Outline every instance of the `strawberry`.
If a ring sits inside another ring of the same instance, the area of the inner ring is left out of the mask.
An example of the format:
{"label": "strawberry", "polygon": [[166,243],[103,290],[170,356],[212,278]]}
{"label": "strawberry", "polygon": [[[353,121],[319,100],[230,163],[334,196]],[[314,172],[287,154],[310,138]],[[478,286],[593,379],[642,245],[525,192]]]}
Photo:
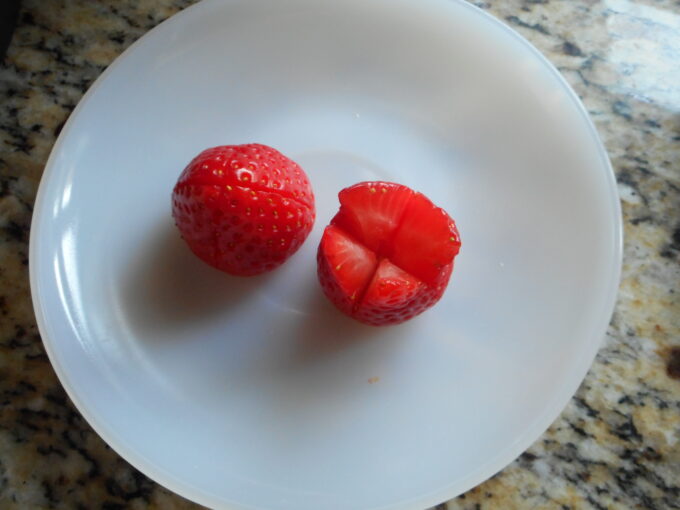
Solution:
{"label": "strawberry", "polygon": [[455,223],[444,210],[436,206],[424,195],[399,184],[384,182],[363,182],[342,190],[339,194],[341,208],[325,229],[317,254],[318,277],[325,295],[343,312],[360,321],[372,325],[397,324],[418,315],[435,304],[441,297],[446,289],[461,242]]}
{"label": "strawberry", "polygon": [[259,144],[214,147],[203,151],[191,161],[181,174],[173,190],[172,210],[176,225],[191,250],[206,263],[222,271],[239,276],[250,276],[272,270],[288,259],[302,244],[311,230],[315,219],[314,197],[308,177],[298,165],[273,148]]}

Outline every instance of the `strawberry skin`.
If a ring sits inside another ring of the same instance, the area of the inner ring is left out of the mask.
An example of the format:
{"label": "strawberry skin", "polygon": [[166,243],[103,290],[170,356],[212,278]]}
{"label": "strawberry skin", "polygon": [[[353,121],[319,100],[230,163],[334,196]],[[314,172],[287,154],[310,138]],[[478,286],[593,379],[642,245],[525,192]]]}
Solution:
{"label": "strawberry skin", "polygon": [[387,259],[383,259],[377,268],[375,274],[364,295],[361,304],[354,312],[354,317],[361,322],[373,325],[385,325],[401,323],[418,315],[435,304],[442,296],[451,273],[452,265],[448,265],[444,273],[440,278],[443,283],[440,287],[430,287],[412,275],[402,270]]}
{"label": "strawberry skin", "polygon": [[259,144],[214,147],[203,151],[190,162],[181,174],[172,194],[172,213],[179,231],[191,250],[206,263],[222,271],[239,276],[251,276],[272,270],[280,265],[299,249],[311,230],[315,219],[314,197],[308,177],[297,164],[273,148]]}
{"label": "strawberry skin", "polygon": [[443,295],[452,272],[454,259],[462,245],[455,223],[444,210],[436,206],[423,195],[399,184],[383,182],[362,182],[339,192],[341,208],[324,232],[317,254],[318,277],[325,295],[344,313],[364,323],[377,326],[401,323],[421,313],[435,304]]}

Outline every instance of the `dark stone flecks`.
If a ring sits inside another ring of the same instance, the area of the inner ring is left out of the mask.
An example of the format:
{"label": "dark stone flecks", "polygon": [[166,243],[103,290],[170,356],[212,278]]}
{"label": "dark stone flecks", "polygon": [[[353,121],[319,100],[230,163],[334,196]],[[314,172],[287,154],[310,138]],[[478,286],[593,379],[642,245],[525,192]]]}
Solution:
{"label": "dark stone flecks", "polygon": [[50,504],[50,508],[59,503],[58,499],[55,497],[52,486],[48,481],[43,481],[42,484],[43,491],[45,498]]}
{"label": "dark stone flecks", "polygon": [[126,506],[123,504],[109,501],[105,501],[102,505],[102,510],[125,510]]}
{"label": "dark stone flecks", "polygon": [[589,405],[582,397],[577,396],[573,399],[577,406],[585,411],[588,417],[593,418],[598,418],[600,413]]}
{"label": "dark stone flecks", "polygon": [[628,121],[632,120],[632,110],[630,104],[621,100],[613,102],[612,109],[615,114],[620,116]]}
{"label": "dark stone flecks", "polygon": [[653,220],[652,216],[648,215],[644,216],[638,217],[637,218],[633,218],[629,221],[632,225],[637,226],[643,223],[649,223],[653,222]]}
{"label": "dark stone flecks", "polygon": [[529,452],[525,452],[521,454],[521,458],[529,462],[532,462],[538,458],[537,456]]}
{"label": "dark stone flecks", "polygon": [[574,56],[578,57],[583,56],[581,49],[575,44],[568,41],[565,41],[562,46],[562,52],[567,55]]}
{"label": "dark stone flecks", "polygon": [[590,437],[590,434],[589,434],[582,428],[578,426],[573,423],[569,422],[569,425],[571,429],[581,437]]}
{"label": "dark stone flecks", "polygon": [[670,259],[678,259],[678,255],[680,254],[680,224],[673,229],[670,241],[667,245],[665,245],[659,253],[663,258]]}
{"label": "dark stone flecks", "polygon": [[125,41],[125,33],[120,31],[110,34],[109,36],[109,40],[118,44],[123,44]]}
{"label": "dark stone flecks", "polygon": [[590,505],[597,510],[609,510],[608,508],[604,506],[596,500],[590,495],[586,495],[586,499]]}
{"label": "dark stone flecks", "polygon": [[666,372],[668,376],[676,380],[680,380],[680,347],[676,347],[671,349],[669,354],[667,363],[666,368]]}
{"label": "dark stone flecks", "polygon": [[512,16],[505,17],[507,21],[516,26],[536,31],[545,35],[550,35],[550,31],[542,25],[538,23],[532,24],[525,22],[516,16],[512,15]]}
{"label": "dark stone flecks", "polygon": [[635,442],[639,443],[643,439],[634,423],[632,416],[627,416],[621,413],[616,413],[623,417],[624,417],[624,421],[614,428],[613,427],[612,433],[622,440],[627,441]]}
{"label": "dark stone flecks", "polygon": [[28,239],[28,230],[14,221],[10,221],[2,230],[11,240],[23,243],[26,243]]}
{"label": "dark stone flecks", "polygon": [[58,137],[66,122],[66,119],[61,122],[54,128],[53,135],[56,137]]}
{"label": "dark stone flecks", "polygon": [[639,176],[634,176],[635,169],[628,168],[624,168],[617,172],[616,176],[617,182],[625,185],[629,187],[633,190],[633,194],[639,196],[645,205],[645,206],[649,206],[649,200],[646,195],[642,193],[641,188],[639,182]]}

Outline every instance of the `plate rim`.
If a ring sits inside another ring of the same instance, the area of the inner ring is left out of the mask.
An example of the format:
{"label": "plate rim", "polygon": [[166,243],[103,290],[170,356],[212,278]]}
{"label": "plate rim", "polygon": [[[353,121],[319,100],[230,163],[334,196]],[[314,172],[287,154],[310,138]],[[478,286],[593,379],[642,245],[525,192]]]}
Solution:
{"label": "plate rim", "polygon": [[[555,78],[585,122],[590,140],[594,143],[607,180],[609,214],[613,217],[613,246],[614,258],[607,280],[607,296],[603,303],[603,313],[593,341],[588,344],[590,348],[581,353],[573,376],[557,390],[549,405],[527,426],[523,434],[501,453],[480,466],[477,470],[430,493],[377,508],[372,510],[403,510],[415,508],[427,508],[454,498],[480,484],[505,468],[534,443],[558,418],[575,394],[593,364],[596,355],[605,340],[608,326],[615,309],[621,278],[623,255],[623,220],[615,173],[605,147],[585,106],[565,78],[545,55],[517,31],[490,13],[464,0],[437,0],[455,3],[470,10],[487,22],[504,31],[517,41]],[[68,396],[78,411],[103,441],[132,466],[157,483],[188,500],[212,508],[222,508],[226,510],[260,510],[260,508],[227,501],[178,479],[161,466],[155,464],[129,448],[121,441],[117,434],[95,416],[81,399],[65,368],[61,364],[56,346],[59,342],[49,338],[44,302],[41,298],[38,267],[38,255],[41,236],[40,224],[48,206],[45,196],[48,182],[54,179],[56,160],[81,111],[105,81],[145,38],[162,27],[182,22],[184,17],[212,3],[222,3],[227,9],[232,0],[201,0],[176,13],[146,32],[115,58],[90,86],[69,116],[54,144],[45,165],[36,196],[29,234],[29,278],[32,302],[38,329],[51,365]]]}

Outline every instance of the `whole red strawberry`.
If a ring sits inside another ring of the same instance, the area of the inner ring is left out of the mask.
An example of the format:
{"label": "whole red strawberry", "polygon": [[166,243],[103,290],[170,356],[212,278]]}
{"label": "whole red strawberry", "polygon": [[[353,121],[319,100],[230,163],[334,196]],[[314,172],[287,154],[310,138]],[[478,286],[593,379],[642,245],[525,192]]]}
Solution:
{"label": "whole red strawberry", "polygon": [[416,316],[435,304],[441,297],[446,289],[461,242],[455,223],[444,210],[436,206],[425,196],[402,185],[385,182],[362,182],[339,192],[340,209],[324,232],[317,255],[319,281],[326,295],[341,311],[362,322],[375,326],[397,324]]}
{"label": "whole red strawberry", "polygon": [[207,149],[194,158],[184,170],[173,190],[172,209],[176,224],[191,250],[200,258],[215,268],[234,275],[249,276],[272,270],[288,259],[302,244],[311,230],[315,219],[314,197],[308,177],[300,166],[271,147],[259,144],[221,146]]}

